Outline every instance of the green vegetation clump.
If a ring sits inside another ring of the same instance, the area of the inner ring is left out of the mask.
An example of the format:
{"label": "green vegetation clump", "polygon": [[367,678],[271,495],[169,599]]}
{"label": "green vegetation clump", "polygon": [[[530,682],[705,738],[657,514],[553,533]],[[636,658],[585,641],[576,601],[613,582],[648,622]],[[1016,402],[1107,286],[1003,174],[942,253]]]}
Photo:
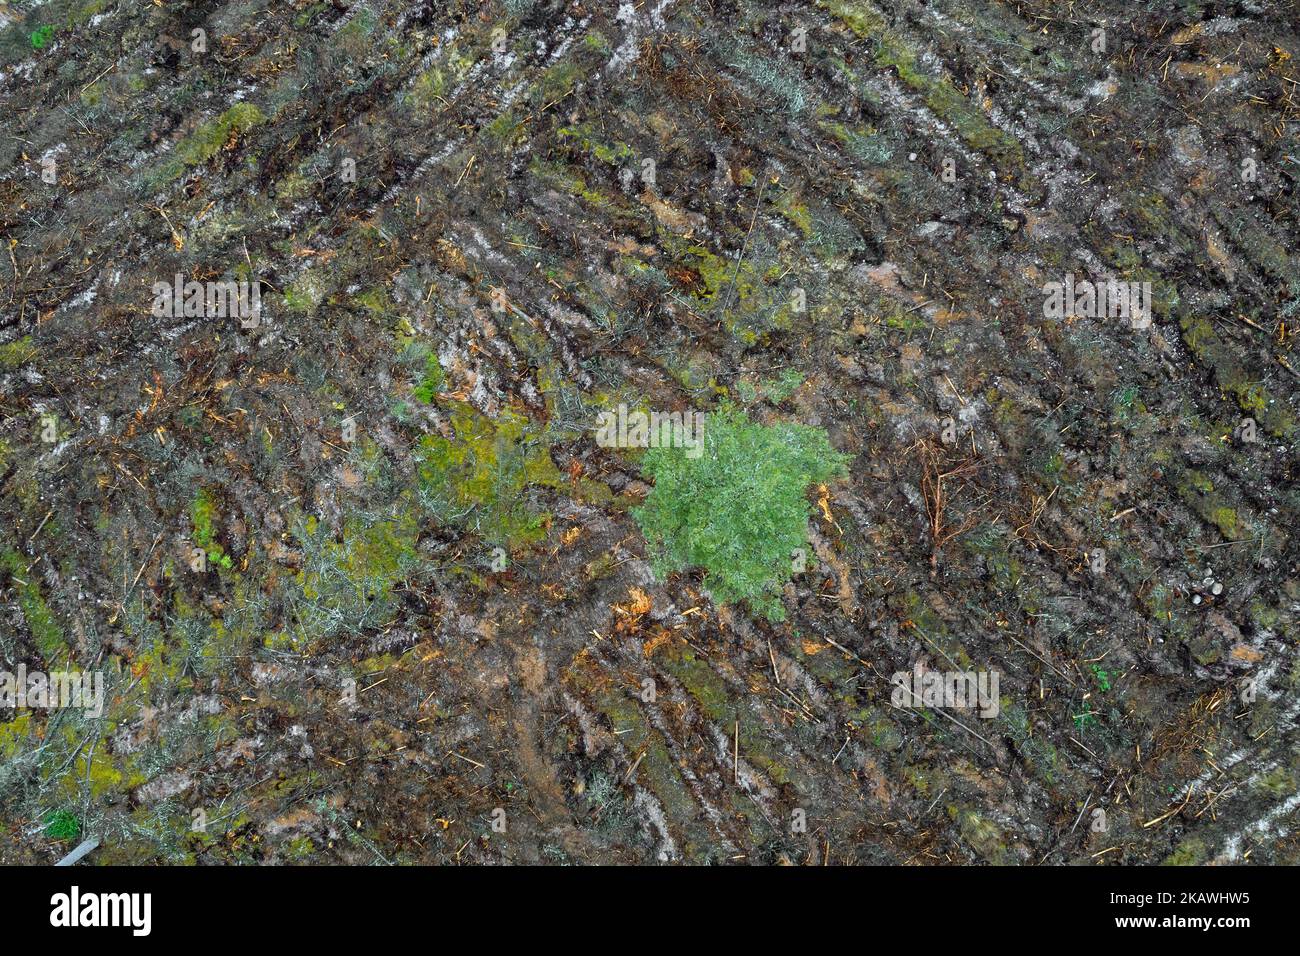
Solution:
{"label": "green vegetation clump", "polygon": [[436,355],[430,354],[426,357],[423,378],[413,391],[414,397],[419,401],[426,404],[431,404],[442,389],[444,382],[443,371]]}
{"label": "green vegetation clump", "polygon": [[30,34],[29,38],[33,49],[38,50],[42,49],[48,45],[54,33],[54,27],[50,25],[42,25]]}
{"label": "green vegetation clump", "polygon": [[228,570],[232,565],[232,559],[215,539],[214,522],[216,515],[216,506],[210,494],[204,489],[200,489],[191,504],[191,517],[193,525],[192,539],[195,545],[206,553],[208,561]]}
{"label": "green vegetation clump", "polygon": [[59,810],[51,813],[45,818],[44,829],[46,836],[58,840],[73,840],[80,834],[80,823],[74,814],[66,810]]}
{"label": "green vegetation clump", "polygon": [[779,377],[767,380],[761,386],[767,400],[775,404],[780,404],[805,383],[805,376],[795,369],[785,369]]}
{"label": "green vegetation clump", "polygon": [[777,622],[785,617],[779,594],[791,571],[792,552],[807,546],[807,520],[811,511],[805,493],[808,486],[846,474],[846,457],[835,451],[822,430],[795,424],[762,425],[751,422],[740,409],[726,403],[705,421],[703,453],[691,459],[682,448],[651,448],[642,459],[656,485],[642,507],[632,510],[654,553],[656,573],[703,567],[707,573],[705,584],[720,603],[747,602],[750,608]]}

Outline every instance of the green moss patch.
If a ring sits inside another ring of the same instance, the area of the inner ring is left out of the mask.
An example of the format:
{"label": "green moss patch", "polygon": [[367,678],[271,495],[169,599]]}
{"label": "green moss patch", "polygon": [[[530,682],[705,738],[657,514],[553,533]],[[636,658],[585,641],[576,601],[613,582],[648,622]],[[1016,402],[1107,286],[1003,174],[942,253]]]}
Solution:
{"label": "green moss patch", "polygon": [[557,486],[562,480],[544,444],[527,418],[506,410],[494,421],[467,404],[455,403],[450,422],[456,437],[449,439],[439,435],[428,435],[419,443],[421,488],[426,503],[446,521],[463,525],[479,534],[490,543],[511,547],[543,539],[550,515],[533,511],[524,500],[523,491],[530,486]]}
{"label": "green moss patch", "polygon": [[199,489],[189,508],[193,527],[192,538],[194,545],[204,551],[208,561],[225,569],[231,568],[232,560],[215,538],[214,522],[217,515],[215,501],[206,489]]}
{"label": "green moss patch", "polygon": [[18,602],[26,620],[35,644],[45,661],[53,661],[66,647],[63,631],[41,594],[34,572],[28,570],[28,563],[19,552],[8,550],[0,554],[0,565],[9,571],[18,594]]}
{"label": "green moss patch", "polygon": [[155,181],[166,183],[179,177],[189,168],[209,161],[233,139],[266,122],[266,115],[254,104],[245,102],[235,104],[218,117],[203,124],[174,146],[171,157],[155,175]]}

